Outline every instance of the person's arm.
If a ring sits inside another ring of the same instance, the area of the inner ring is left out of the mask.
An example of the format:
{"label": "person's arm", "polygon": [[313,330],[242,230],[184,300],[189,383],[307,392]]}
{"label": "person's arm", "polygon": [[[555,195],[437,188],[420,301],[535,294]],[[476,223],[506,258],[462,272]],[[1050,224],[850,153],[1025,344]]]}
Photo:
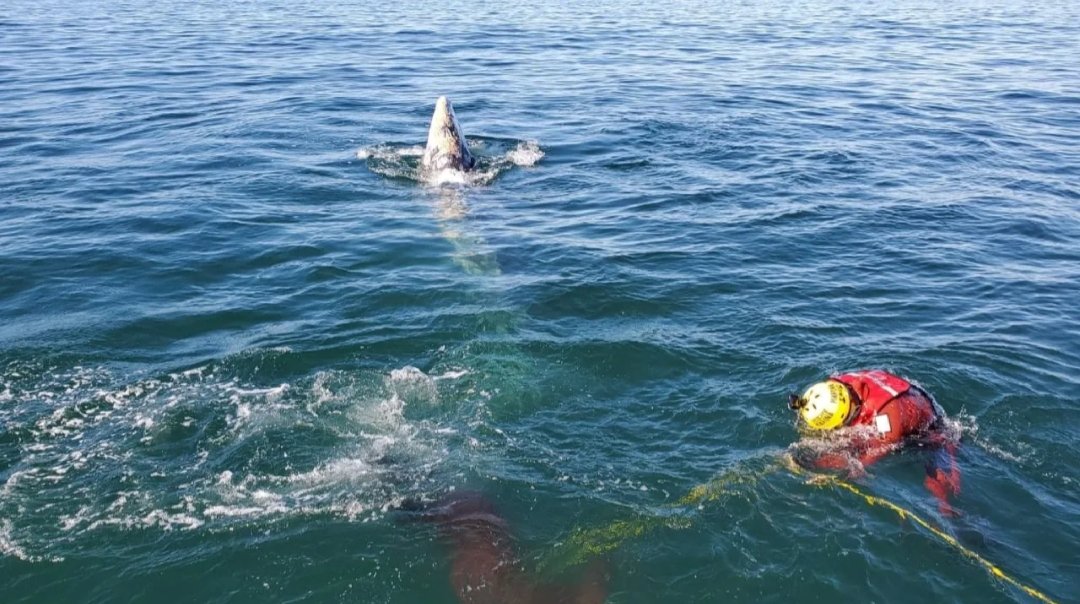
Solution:
{"label": "person's arm", "polygon": [[882,439],[872,442],[860,450],[856,457],[859,462],[863,467],[867,467],[875,463],[890,452],[895,448],[895,442]]}
{"label": "person's arm", "polygon": [[885,406],[873,420],[873,424],[869,428],[872,434],[860,431],[852,435],[851,440],[843,450],[837,452],[825,453],[801,462],[805,467],[812,468],[846,471],[849,477],[861,477],[865,472],[865,468],[875,463],[894,449],[903,438],[900,409],[898,405],[890,403]]}
{"label": "person's arm", "polygon": [[866,473],[859,462],[857,449],[845,448],[836,452],[819,453],[806,448],[796,452],[793,458],[798,465],[809,470],[830,470],[844,472],[848,477],[855,478],[860,477]]}

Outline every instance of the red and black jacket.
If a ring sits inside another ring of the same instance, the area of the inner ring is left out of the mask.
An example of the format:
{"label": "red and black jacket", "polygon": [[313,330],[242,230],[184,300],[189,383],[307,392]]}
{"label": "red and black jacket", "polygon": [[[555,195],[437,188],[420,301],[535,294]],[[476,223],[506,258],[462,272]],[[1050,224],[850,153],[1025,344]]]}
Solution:
{"label": "red and black jacket", "polygon": [[847,422],[847,426],[869,426],[873,428],[873,437],[862,443],[858,456],[864,466],[872,463],[888,452],[891,445],[909,438],[928,437],[930,432],[939,422],[940,417],[933,401],[924,391],[903,378],[881,370],[869,370],[844,373],[832,376],[828,379],[844,384],[853,395],[854,408]]}

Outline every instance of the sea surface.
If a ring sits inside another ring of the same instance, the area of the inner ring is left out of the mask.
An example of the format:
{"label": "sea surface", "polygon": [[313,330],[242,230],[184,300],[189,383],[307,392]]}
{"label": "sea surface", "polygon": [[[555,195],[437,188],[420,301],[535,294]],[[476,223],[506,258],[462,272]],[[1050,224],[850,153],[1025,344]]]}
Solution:
{"label": "sea surface", "polygon": [[[602,532],[611,603],[814,602],[1027,602],[1033,599],[917,524],[846,490],[770,468],[799,436],[785,396],[834,371],[880,366],[908,376],[933,393],[962,435],[960,519],[944,518],[923,485],[923,456],[896,453],[855,481],[859,489],[917,514],[1014,578],[1059,602],[1080,602],[1080,3],[1072,1],[840,2],[638,1],[219,2],[6,0],[0,12],[0,598],[4,603],[251,602],[452,603],[447,548],[433,527],[394,510],[468,490],[490,497],[514,532],[522,569],[544,580],[573,580],[582,567],[561,563]],[[421,177],[417,158],[438,95],[448,95],[483,169],[467,178],[436,184]],[[734,487],[699,505],[674,505],[687,491],[718,476]],[[605,530],[629,519],[649,525],[640,535]]]}

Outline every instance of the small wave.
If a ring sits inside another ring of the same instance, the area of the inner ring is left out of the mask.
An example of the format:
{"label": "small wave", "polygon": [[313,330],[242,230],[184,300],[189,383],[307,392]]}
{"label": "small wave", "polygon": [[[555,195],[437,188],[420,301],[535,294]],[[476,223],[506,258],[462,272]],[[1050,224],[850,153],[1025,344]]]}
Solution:
{"label": "small wave", "polygon": [[396,146],[392,144],[381,144],[367,148],[362,148],[357,151],[357,158],[363,160],[373,159],[392,160],[407,157],[421,157],[424,152],[424,146]]}
{"label": "small wave", "polygon": [[1035,454],[1034,448],[1029,444],[1015,440],[1005,443],[997,443],[980,434],[979,427],[974,416],[963,412],[947,422],[967,440],[994,456],[1018,465],[1023,465],[1032,459]]}

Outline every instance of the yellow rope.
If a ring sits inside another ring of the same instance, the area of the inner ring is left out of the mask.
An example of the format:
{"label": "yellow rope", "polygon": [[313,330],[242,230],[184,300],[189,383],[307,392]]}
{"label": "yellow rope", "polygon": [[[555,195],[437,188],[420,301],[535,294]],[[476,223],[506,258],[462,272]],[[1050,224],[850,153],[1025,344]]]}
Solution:
{"label": "yellow rope", "polygon": [[831,484],[846,490],[860,497],[871,506],[881,506],[891,510],[904,519],[909,519],[926,529],[932,534],[964,555],[982,566],[995,577],[1016,587],[1036,599],[1049,604],[1057,604],[1050,597],[1010,576],[988,560],[969,548],[960,543],[957,539],[918,515],[886,499],[866,493],[856,486],[833,476],[825,475],[816,476],[824,476],[824,480],[820,480],[815,483],[821,485]]}
{"label": "yellow rope", "polygon": [[[685,516],[662,516],[650,515],[628,520],[619,520],[602,527],[587,529],[575,529],[554,555],[542,560],[538,567],[541,572],[551,572],[575,566],[612,551],[628,540],[640,537],[660,527],[684,528],[690,524]],[[833,485],[855,494],[872,506],[881,506],[894,512],[903,519],[909,519],[927,530],[934,536],[985,568],[992,576],[1017,588],[1034,598],[1047,604],[1057,604],[1053,599],[1007,574],[998,567],[941,529],[915,513],[881,497],[869,494],[852,484],[832,475],[812,473],[807,483],[819,486]],[[686,495],[674,503],[663,507],[673,509],[716,501],[735,492],[741,486],[754,484],[764,476],[786,467],[792,474],[801,475],[805,472],[787,457],[784,464],[773,464],[756,473],[743,472],[736,468],[713,480],[695,487]]]}
{"label": "yellow rope", "polygon": [[[613,551],[630,539],[638,538],[661,527],[678,529],[688,527],[691,521],[684,515],[669,515],[644,514],[635,518],[617,520],[601,527],[585,528],[575,528],[561,544],[538,563],[537,568],[540,573],[557,573]],[[754,484],[762,477],[782,468],[773,464],[756,473],[748,473],[736,468],[706,483],[698,485],[678,501],[663,506],[664,510],[678,511],[689,506],[715,501],[732,494],[742,486]]]}
{"label": "yellow rope", "polygon": [[682,507],[715,501],[733,492],[734,488],[743,485],[753,485],[765,476],[783,468],[777,464],[772,464],[755,473],[742,472],[737,468],[726,473],[706,483],[698,485],[692,489],[682,498],[673,504],[670,504],[666,507]]}

